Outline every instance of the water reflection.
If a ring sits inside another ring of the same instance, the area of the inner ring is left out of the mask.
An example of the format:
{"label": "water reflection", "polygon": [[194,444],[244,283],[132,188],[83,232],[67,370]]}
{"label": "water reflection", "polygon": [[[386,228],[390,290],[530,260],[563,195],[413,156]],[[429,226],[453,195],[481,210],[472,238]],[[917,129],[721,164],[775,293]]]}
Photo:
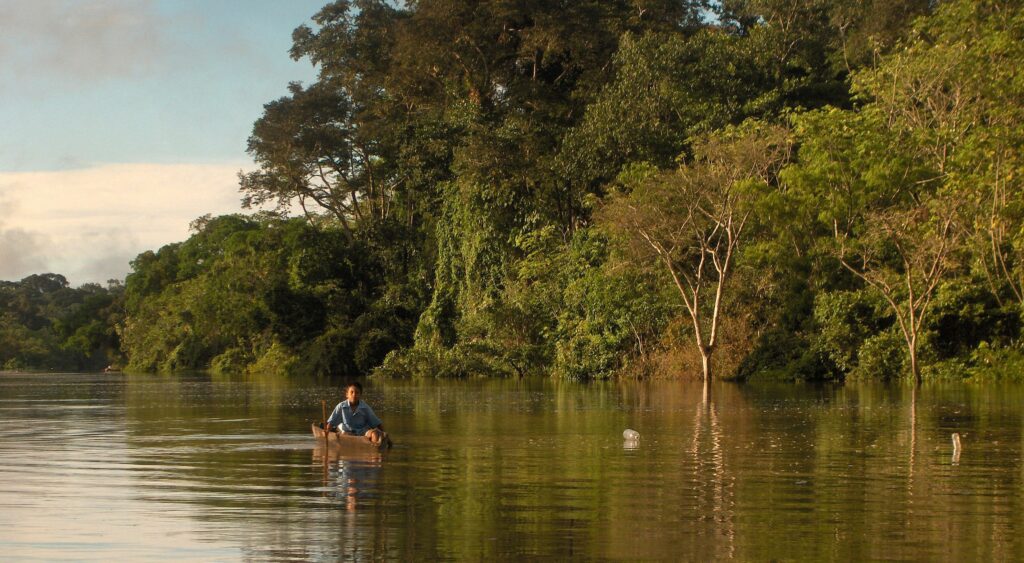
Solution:
{"label": "water reflection", "polygon": [[347,511],[352,512],[357,511],[360,494],[364,497],[373,496],[382,465],[383,455],[379,452],[347,451],[337,447],[326,447],[319,443],[313,450],[313,461],[321,463],[323,470],[323,478],[324,494],[340,500]]}
{"label": "water reflection", "polygon": [[711,535],[714,539],[712,550],[716,558],[727,557],[732,559],[735,555],[735,538],[733,504],[733,490],[734,478],[727,468],[725,456],[722,445],[722,428],[719,423],[717,406],[709,400],[709,394],[705,391],[701,405],[697,405],[692,449],[698,485],[697,510],[706,515],[705,519],[709,522]]}
{"label": "water reflection", "polygon": [[[391,559],[492,559],[496,558],[692,560],[849,559],[1020,560],[1024,474],[1024,388],[945,385],[717,385],[707,401],[701,382],[654,381],[583,384],[542,380],[367,381],[365,395],[402,443],[389,453],[324,450],[309,433],[310,421],[322,417],[320,400],[336,401],[340,389],[329,382],[238,377],[81,375],[37,376],[0,374],[0,546],[6,558]],[[637,430],[644,444],[623,441],[624,428]],[[953,433],[961,435],[966,451],[950,448]]]}

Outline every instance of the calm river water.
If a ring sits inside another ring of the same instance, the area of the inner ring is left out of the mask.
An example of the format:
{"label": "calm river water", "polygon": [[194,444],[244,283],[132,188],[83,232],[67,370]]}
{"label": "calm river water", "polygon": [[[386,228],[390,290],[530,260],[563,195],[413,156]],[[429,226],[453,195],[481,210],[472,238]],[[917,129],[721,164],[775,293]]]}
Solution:
{"label": "calm river water", "polygon": [[[323,455],[308,431],[311,420],[320,418],[322,398],[336,404],[342,392],[323,382],[252,378],[99,374],[33,375],[0,373],[0,558],[7,560],[241,559],[312,560],[551,558],[555,559],[922,560],[996,561],[1024,559],[1024,387],[926,386],[914,393],[910,386],[870,384],[754,386],[718,385],[712,405],[702,405],[700,385],[674,381],[583,385],[544,380],[422,381],[367,380],[364,395],[396,439],[396,448],[384,455]],[[635,447],[622,442],[623,429],[636,429],[642,437]],[[954,460],[951,433],[962,435],[961,457]]]}

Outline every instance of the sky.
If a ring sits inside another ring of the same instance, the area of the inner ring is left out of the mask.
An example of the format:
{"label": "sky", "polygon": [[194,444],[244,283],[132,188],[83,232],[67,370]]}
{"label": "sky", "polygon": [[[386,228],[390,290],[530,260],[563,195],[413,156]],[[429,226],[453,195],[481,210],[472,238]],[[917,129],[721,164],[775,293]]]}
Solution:
{"label": "sky", "polygon": [[237,173],[255,167],[244,149],[254,121],[261,116],[263,104],[285,95],[289,81],[311,82],[316,71],[307,60],[290,60],[291,31],[311,18],[328,0],[0,0],[0,280],[19,280],[34,273],[54,272],[65,275],[73,286],[125,278],[135,255],[189,237],[189,223],[201,215],[241,212]]}

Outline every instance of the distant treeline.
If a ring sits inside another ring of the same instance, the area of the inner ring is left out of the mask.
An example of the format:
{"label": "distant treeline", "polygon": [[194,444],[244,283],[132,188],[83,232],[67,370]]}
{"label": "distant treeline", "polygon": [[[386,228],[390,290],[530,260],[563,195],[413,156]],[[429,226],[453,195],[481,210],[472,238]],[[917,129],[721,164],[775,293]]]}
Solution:
{"label": "distant treeline", "polygon": [[116,327],[124,320],[124,288],[120,282],[111,280],[106,287],[95,284],[86,284],[76,289],[71,288],[64,276],[53,274],[31,275],[19,282],[0,281],[0,369],[12,370],[23,369],[64,370],[78,371],[103,369],[120,361],[121,355]]}
{"label": "distant treeline", "polygon": [[1024,10],[1018,1],[875,1],[815,0],[502,2],[428,1],[404,4],[367,0],[331,3],[294,34],[293,58],[315,62],[319,79],[267,104],[248,142],[258,170],[240,176],[245,206],[278,206],[277,213],[199,219],[189,240],[138,256],[127,279],[120,345],[131,367],[148,370],[199,369],[442,376],[542,374],[574,379],[648,375],[802,379],[857,377],[1023,377],[1024,351],[1021,332],[1024,285],[1024,84],[1018,76],[1024,55]]}

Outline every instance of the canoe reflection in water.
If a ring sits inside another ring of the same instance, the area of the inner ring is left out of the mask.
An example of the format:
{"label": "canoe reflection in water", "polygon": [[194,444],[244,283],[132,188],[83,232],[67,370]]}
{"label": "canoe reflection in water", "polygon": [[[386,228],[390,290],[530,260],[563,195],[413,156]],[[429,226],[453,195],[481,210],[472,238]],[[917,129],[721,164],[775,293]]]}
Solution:
{"label": "canoe reflection in water", "polygon": [[322,443],[313,449],[313,460],[322,463],[325,495],[333,496],[344,503],[346,510],[353,512],[357,510],[359,499],[373,498],[382,464],[384,454],[371,450],[346,450],[332,447],[325,449]]}

